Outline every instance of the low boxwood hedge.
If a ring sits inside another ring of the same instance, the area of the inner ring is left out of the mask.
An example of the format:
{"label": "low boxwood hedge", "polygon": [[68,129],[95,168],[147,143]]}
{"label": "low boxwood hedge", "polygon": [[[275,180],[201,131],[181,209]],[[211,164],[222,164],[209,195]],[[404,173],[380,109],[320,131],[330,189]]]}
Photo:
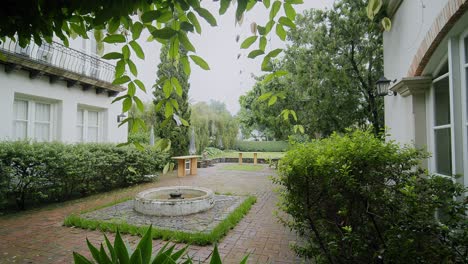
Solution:
{"label": "low boxwood hedge", "polygon": [[239,151],[252,152],[283,152],[287,150],[289,146],[288,142],[284,141],[237,141],[235,146],[234,149]]}
{"label": "low boxwood hedge", "polygon": [[0,142],[0,209],[10,208],[15,206],[19,209],[23,209],[28,205],[62,201],[91,194],[128,186],[151,180],[147,175],[153,175],[162,169],[168,158],[167,154],[159,152],[149,147],[142,151],[138,150],[131,146],[119,147],[113,144],[77,144],[73,145],[60,143],[40,143],[24,141],[16,141],[14,142]]}

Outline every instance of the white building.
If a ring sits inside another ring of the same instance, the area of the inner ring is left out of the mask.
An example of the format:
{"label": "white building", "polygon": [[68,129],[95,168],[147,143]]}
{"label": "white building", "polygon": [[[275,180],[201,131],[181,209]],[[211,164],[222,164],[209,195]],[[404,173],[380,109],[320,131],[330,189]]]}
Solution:
{"label": "white building", "polygon": [[385,76],[391,80],[397,79],[396,83],[392,84],[391,90],[398,94],[385,96],[385,121],[392,139],[398,142],[413,144],[420,148],[426,148],[433,156],[423,164],[428,167],[429,172],[450,177],[457,174],[463,175],[458,181],[468,186],[468,51],[468,0],[387,0],[387,12],[392,20],[392,28],[390,32],[384,33],[384,60]]}
{"label": "white building", "polygon": [[86,40],[80,39],[72,40],[68,48],[58,42],[40,46],[32,44],[22,49],[17,43],[8,40],[0,45],[0,53],[7,57],[5,61],[0,60],[0,136],[0,140],[32,139],[38,141],[60,141],[69,143],[82,142],[125,142],[127,138],[127,125],[118,127],[117,117],[121,112],[121,103],[110,104],[115,96],[125,89],[111,84],[115,71],[114,66],[102,60],[95,55],[96,45],[93,38]]}

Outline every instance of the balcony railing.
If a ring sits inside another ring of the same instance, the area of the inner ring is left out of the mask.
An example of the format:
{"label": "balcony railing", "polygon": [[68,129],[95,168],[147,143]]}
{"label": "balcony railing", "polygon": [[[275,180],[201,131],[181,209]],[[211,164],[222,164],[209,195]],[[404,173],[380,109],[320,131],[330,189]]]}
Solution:
{"label": "balcony railing", "polygon": [[108,83],[112,83],[115,73],[115,68],[113,65],[102,60],[96,56],[92,56],[83,52],[70,48],[56,42],[48,43],[44,43],[40,46],[35,44],[31,44],[23,48],[19,46],[19,43],[8,39],[6,41],[0,44],[0,51],[27,59],[43,64],[53,66],[62,69],[94,79]]}

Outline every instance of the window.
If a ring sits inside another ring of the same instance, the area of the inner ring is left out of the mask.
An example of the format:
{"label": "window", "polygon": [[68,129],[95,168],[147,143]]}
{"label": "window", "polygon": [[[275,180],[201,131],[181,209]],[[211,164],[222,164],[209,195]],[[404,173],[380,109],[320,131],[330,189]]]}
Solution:
{"label": "window", "polygon": [[435,170],[436,173],[444,175],[452,175],[452,159],[451,155],[452,151],[451,142],[451,108],[449,75],[448,66],[448,62],[443,64],[441,69],[437,75],[438,77],[434,79],[433,84],[434,126],[433,125],[434,135],[434,148]]}
{"label": "window", "polygon": [[77,142],[101,142],[102,124],[102,112],[95,110],[79,108],[77,111]]}
{"label": "window", "polygon": [[49,141],[53,140],[53,104],[44,102],[40,102],[32,100],[22,99],[15,99],[14,102],[13,139],[33,139],[39,141]]}

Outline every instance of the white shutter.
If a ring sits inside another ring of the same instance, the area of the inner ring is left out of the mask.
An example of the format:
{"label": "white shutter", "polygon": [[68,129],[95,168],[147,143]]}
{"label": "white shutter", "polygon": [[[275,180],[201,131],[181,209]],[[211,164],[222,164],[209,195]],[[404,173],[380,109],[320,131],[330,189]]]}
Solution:
{"label": "white shutter", "polygon": [[77,142],[83,142],[84,140],[84,129],[83,131],[84,125],[84,110],[80,109],[78,109],[77,112],[77,117],[76,134]]}
{"label": "white shutter", "polygon": [[34,134],[34,138],[38,141],[49,141],[50,137],[51,115],[51,105],[49,104],[37,103],[35,105],[35,111]]}

